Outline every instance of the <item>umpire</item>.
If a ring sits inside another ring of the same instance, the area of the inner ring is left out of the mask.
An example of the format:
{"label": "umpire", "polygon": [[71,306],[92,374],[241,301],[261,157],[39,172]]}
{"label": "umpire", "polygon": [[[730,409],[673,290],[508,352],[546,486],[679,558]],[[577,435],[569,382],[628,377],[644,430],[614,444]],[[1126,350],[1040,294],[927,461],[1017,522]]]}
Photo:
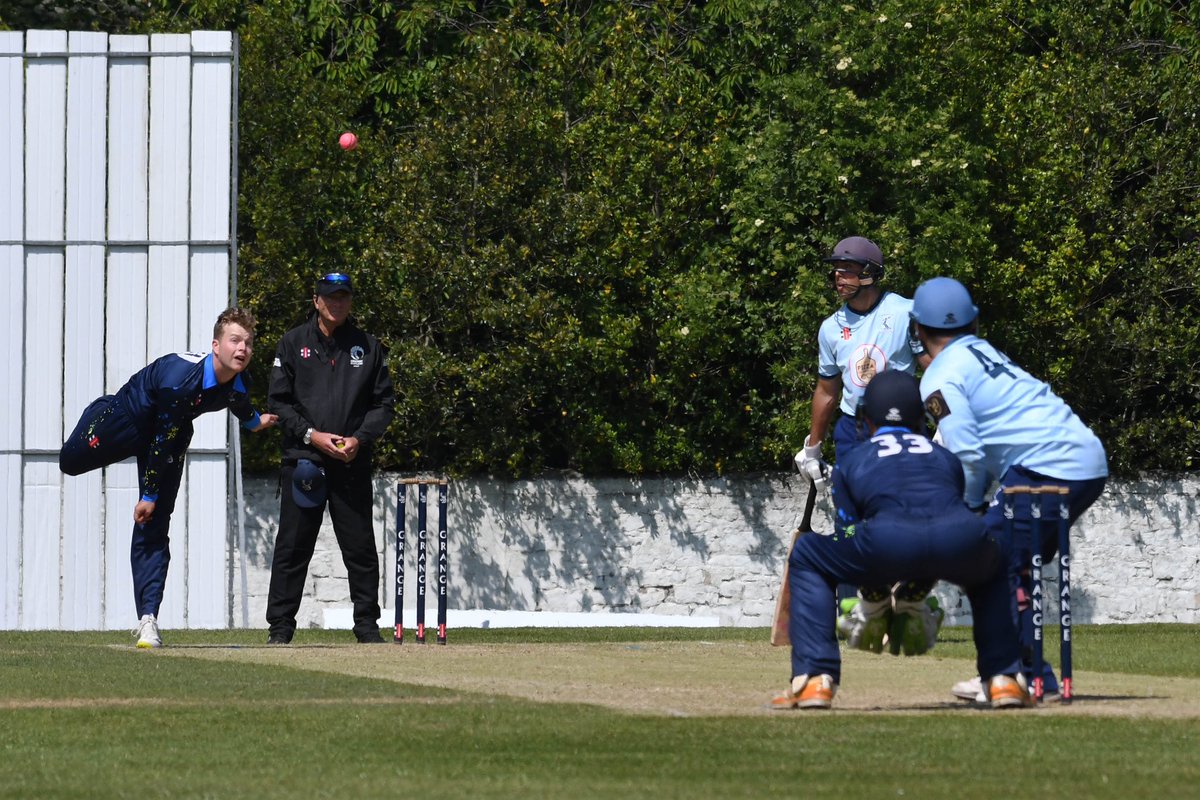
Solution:
{"label": "umpire", "polygon": [[372,451],[374,442],[385,432],[394,414],[395,396],[388,370],[386,351],[377,338],[359,329],[350,319],[354,291],[349,274],[328,273],[316,280],[311,317],[285,334],[278,345],[268,392],[268,408],[277,415],[283,431],[280,524],[274,550],[266,614],[270,629],[268,644],[288,644],[292,641],[307,575],[327,503],[348,576],[356,639],[361,643],[383,643],[378,624],[381,611],[378,601],[380,568],[373,527]]}

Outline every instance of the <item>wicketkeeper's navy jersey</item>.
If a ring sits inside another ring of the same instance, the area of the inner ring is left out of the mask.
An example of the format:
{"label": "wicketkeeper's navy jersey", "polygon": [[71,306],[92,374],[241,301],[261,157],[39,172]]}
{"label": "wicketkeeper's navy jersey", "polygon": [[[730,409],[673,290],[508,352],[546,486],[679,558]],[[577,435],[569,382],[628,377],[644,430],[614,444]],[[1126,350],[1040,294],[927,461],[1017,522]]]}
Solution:
{"label": "wicketkeeper's navy jersey", "polygon": [[962,465],[953,453],[922,435],[903,427],[883,427],[871,439],[851,448],[833,470],[832,497],[836,507],[835,536],[854,536],[854,528],[860,521],[877,517],[896,516],[912,520],[940,518],[956,514],[970,514],[963,502],[964,475]]}

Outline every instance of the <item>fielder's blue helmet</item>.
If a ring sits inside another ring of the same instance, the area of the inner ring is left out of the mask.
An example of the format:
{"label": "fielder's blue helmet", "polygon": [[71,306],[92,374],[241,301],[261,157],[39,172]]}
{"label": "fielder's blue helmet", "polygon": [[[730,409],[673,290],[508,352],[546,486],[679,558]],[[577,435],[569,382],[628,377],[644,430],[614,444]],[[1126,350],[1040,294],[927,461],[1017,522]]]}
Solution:
{"label": "fielder's blue helmet", "polygon": [[957,280],[947,277],[936,277],[921,283],[914,295],[910,317],[921,325],[933,329],[954,329],[963,327],[974,321],[978,315],[978,308],[973,304],[969,291]]}

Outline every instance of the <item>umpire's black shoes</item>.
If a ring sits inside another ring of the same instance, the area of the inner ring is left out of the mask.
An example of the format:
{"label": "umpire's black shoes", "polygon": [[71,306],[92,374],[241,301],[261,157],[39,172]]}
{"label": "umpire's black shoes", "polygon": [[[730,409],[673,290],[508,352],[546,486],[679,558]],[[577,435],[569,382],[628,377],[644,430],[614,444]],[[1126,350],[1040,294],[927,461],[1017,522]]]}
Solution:
{"label": "umpire's black shoes", "polygon": [[356,632],[356,638],[358,643],[363,644],[380,644],[385,643],[383,638],[378,630],[369,630],[371,631]]}
{"label": "umpire's black shoes", "polygon": [[291,643],[291,635],[281,632],[273,632],[269,634],[267,642],[268,645],[287,645]]}

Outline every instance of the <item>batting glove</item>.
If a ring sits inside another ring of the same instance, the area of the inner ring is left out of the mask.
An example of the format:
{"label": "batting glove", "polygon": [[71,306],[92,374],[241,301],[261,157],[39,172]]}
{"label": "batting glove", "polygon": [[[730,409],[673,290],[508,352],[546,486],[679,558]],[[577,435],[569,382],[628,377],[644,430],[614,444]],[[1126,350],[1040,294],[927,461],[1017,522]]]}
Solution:
{"label": "batting glove", "polygon": [[804,448],[797,453],[794,460],[799,473],[811,479],[817,488],[824,488],[828,482],[830,466],[821,459],[821,444],[809,445],[806,438]]}

